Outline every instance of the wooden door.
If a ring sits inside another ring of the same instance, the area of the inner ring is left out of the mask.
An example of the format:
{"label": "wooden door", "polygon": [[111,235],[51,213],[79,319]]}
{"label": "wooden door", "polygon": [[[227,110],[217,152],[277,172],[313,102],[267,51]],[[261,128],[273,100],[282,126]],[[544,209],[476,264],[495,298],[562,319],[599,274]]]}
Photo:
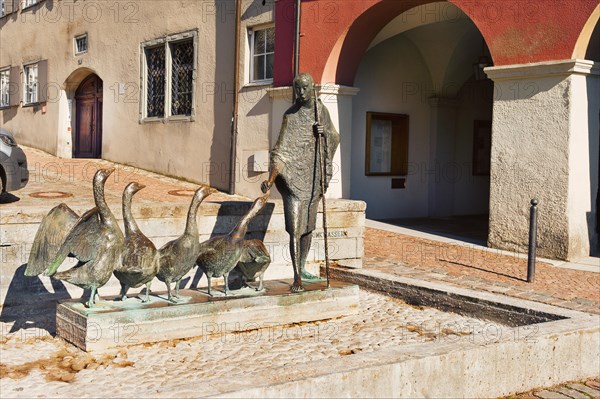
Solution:
{"label": "wooden door", "polygon": [[100,158],[102,146],[102,81],[97,75],[92,74],[82,82],[76,92],[76,107],[75,124],[74,157],[79,158]]}

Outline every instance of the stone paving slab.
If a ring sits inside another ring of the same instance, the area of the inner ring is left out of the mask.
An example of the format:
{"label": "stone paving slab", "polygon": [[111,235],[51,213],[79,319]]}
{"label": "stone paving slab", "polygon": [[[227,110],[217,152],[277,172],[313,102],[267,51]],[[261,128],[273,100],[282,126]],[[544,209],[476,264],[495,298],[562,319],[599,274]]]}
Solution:
{"label": "stone paving slab", "polygon": [[568,384],[568,387],[577,391],[582,392],[594,398],[600,398],[600,390],[592,388],[592,387],[579,383],[575,383],[573,384]]}
{"label": "stone paving slab", "polygon": [[553,391],[545,390],[541,390],[543,391],[536,392],[535,394],[538,398],[545,399],[569,399],[569,396],[567,396],[561,393]]}
{"label": "stone paving slab", "polygon": [[[589,396],[579,391],[566,387],[560,387],[556,388],[556,392],[558,392],[564,395],[569,398],[578,399],[589,399]],[[600,395],[599,391],[596,396]]]}
{"label": "stone paving slab", "polygon": [[538,399],[551,396],[563,399],[596,399],[600,398],[600,390],[593,388],[596,387],[600,387],[600,370],[599,375],[593,379],[589,379],[578,382],[569,382],[547,388],[548,389],[538,389],[515,395],[511,395],[504,398],[505,399]]}

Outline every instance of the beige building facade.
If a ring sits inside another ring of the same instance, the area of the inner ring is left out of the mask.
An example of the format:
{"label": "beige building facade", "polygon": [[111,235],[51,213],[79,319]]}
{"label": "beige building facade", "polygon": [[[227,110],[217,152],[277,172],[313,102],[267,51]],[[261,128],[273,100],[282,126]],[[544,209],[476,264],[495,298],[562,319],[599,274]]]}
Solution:
{"label": "beige building facade", "polygon": [[[229,190],[234,75],[236,6],[233,1],[72,1],[42,0],[29,5],[16,1],[13,9],[6,7],[0,22],[2,45],[0,51],[0,71],[9,71],[9,103],[0,110],[0,124],[14,133],[19,142],[61,157],[97,157],[199,182],[208,183],[222,190]],[[272,22],[272,7],[248,0],[243,7],[245,33],[249,24],[265,26]],[[247,68],[249,38],[244,33],[241,37],[241,64]],[[37,70],[36,88],[26,82],[30,68]],[[242,128],[258,132],[252,117]],[[240,67],[241,83],[250,73]],[[82,39],[88,40],[81,52],[77,47]],[[248,141],[259,142],[256,135]],[[256,89],[248,88],[248,97]],[[28,90],[36,93],[28,99]],[[3,0],[6,5],[14,0]]]}

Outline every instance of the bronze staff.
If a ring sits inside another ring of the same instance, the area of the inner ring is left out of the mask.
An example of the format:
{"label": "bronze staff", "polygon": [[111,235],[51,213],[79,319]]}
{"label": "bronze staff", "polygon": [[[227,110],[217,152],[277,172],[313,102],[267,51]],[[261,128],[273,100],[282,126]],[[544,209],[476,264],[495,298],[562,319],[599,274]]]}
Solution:
{"label": "bronze staff", "polygon": [[313,126],[314,133],[317,139],[317,145],[319,149],[320,163],[321,174],[320,179],[320,183],[322,196],[323,218],[324,243],[325,251],[326,274],[327,288],[330,288],[329,254],[328,253],[328,236],[326,210],[325,185],[325,175],[326,171],[325,162],[325,158],[323,148],[327,149],[328,147],[327,138],[324,132],[322,125],[320,124],[320,120],[318,108],[318,98],[316,89],[314,89],[315,118],[315,122]]}

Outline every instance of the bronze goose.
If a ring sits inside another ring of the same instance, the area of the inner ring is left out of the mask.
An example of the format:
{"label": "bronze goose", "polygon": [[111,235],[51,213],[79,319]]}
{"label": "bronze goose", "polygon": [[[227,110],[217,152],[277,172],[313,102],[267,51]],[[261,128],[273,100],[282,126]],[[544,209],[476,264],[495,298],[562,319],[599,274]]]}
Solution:
{"label": "bronze goose", "polygon": [[[97,170],[93,180],[94,199],[96,207],[88,211],[81,216],[70,230],[51,263],[47,268],[44,274],[60,280],[66,281],[82,288],[91,290],[90,297],[87,303],[88,308],[94,306],[97,289],[105,284],[109,279],[115,267],[120,263],[124,242],[123,235],[112,212],[106,203],[104,195],[104,184],[115,168]],[[74,256],[79,262],[75,267],[63,272],[56,272],[68,255]]]}
{"label": "bronze goose", "polygon": [[245,235],[250,221],[257,215],[267,202],[268,198],[268,193],[256,199],[247,213],[242,218],[229,234],[214,237],[206,241],[201,244],[199,254],[196,260],[197,265],[207,277],[208,281],[208,294],[212,296],[211,289],[211,279],[214,277],[219,277],[223,276],[225,281],[225,295],[229,294],[228,279],[229,273],[239,262],[244,250]]}
{"label": "bronze goose", "polygon": [[255,288],[257,292],[263,290],[263,280],[264,274],[271,262],[270,255],[262,240],[254,239],[252,240],[246,240],[243,245],[243,249],[239,261],[235,268],[243,277],[243,279],[246,286],[248,281],[254,281],[258,276],[259,280],[259,285]]}
{"label": "bronze goose", "polygon": [[133,195],[145,187],[145,186],[133,181],[127,185],[123,193],[122,202],[125,233],[125,241],[121,265],[114,270],[114,274],[121,283],[121,300],[127,300],[127,292],[130,287],[137,288],[145,284],[146,286],[146,294],[142,302],[148,302],[151,284],[159,269],[158,254],[154,244],[141,232],[132,214],[131,206]]}
{"label": "bronze goose", "polygon": [[[183,276],[189,272],[193,266],[199,251],[199,235],[196,215],[200,204],[206,197],[216,191],[209,187],[203,186],[196,191],[192,199],[188,212],[186,225],[184,233],[178,238],[167,243],[159,249],[159,270],[156,277],[167,285],[168,299],[170,302],[177,303],[172,297],[179,298],[179,283]],[[171,282],[176,282],[175,289],[175,296],[171,292]]]}

